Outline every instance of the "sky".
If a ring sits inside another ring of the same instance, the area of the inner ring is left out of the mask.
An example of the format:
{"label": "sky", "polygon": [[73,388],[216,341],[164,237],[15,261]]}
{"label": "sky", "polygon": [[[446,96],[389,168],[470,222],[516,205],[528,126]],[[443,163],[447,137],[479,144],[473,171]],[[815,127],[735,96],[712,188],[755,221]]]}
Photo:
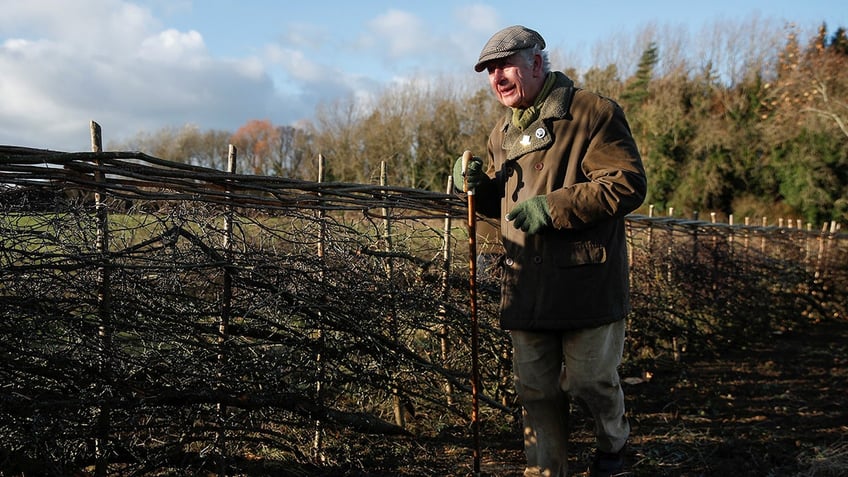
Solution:
{"label": "sky", "polygon": [[[90,151],[89,124],[93,120],[102,126],[104,142],[126,140],[138,134],[188,126],[233,132],[251,119],[269,120],[276,125],[296,125],[312,120],[318,107],[331,107],[346,101],[367,104],[367,100],[396,85],[425,84],[432,88],[487,87],[486,76],[472,71],[481,48],[496,30],[519,23],[539,31],[545,39],[554,67],[584,68],[608,62],[616,50],[630,50],[639,32],[665,30],[697,37],[718,26],[768,22],[781,25],[791,22],[809,32],[824,22],[831,33],[837,26],[848,27],[848,8],[843,0],[714,0],[706,2],[664,1],[545,2],[437,0],[402,1],[268,0],[0,0],[0,144],[68,151]],[[555,64],[560,57],[569,65]],[[609,56],[601,59],[599,49]]]}

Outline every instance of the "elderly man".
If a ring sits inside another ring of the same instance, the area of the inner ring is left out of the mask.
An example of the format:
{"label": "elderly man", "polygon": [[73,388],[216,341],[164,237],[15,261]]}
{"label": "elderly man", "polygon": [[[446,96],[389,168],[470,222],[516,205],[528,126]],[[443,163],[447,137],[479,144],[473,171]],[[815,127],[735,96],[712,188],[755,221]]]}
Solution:
{"label": "elderly man", "polygon": [[550,71],[544,38],[537,32],[522,26],[512,26],[495,33],[483,48],[474,70],[488,73],[489,83],[498,100],[510,109],[507,116],[498,120],[489,137],[487,161],[474,157],[463,178],[460,159],[453,170],[456,185],[465,180],[476,192],[479,213],[500,218],[504,250],[500,326],[511,331],[515,386],[523,408],[526,476],[566,476],[569,397],[583,402],[594,420],[597,450],[590,467],[592,476],[610,476],[623,472],[625,447],[630,431],[617,369],[622,359],[626,315],[630,312],[628,263],[625,238],[625,215],[639,207],[645,198],[647,183],[643,164],[622,109],[614,101],[576,87],[564,73]]}

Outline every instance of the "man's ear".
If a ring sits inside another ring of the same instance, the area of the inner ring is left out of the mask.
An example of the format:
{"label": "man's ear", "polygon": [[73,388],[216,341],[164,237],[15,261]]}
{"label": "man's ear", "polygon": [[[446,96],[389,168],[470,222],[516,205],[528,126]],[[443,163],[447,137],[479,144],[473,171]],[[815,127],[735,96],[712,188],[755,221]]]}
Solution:
{"label": "man's ear", "polygon": [[542,58],[540,54],[539,54],[534,55],[533,71],[534,77],[538,77],[542,75],[542,68],[543,62]]}

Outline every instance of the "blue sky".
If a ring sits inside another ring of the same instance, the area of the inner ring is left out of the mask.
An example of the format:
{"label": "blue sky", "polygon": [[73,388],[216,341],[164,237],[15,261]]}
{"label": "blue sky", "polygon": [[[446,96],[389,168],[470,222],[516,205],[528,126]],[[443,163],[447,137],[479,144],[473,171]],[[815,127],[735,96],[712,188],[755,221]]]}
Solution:
{"label": "blue sky", "polygon": [[713,54],[711,48],[725,50],[723,60],[733,64],[734,47],[728,41],[766,42],[749,31],[778,31],[786,22],[793,22],[804,32],[811,32],[824,21],[831,33],[838,26],[848,27],[848,9],[842,0],[715,0],[708,2],[656,1],[557,2],[473,1],[349,1],[315,0],[306,2],[243,0],[0,0],[0,144],[39,147],[70,151],[89,149],[88,122],[95,119],[103,128],[105,141],[126,139],[138,133],[185,126],[233,131],[250,119],[269,119],[276,124],[292,124],[312,119],[317,106],[346,101],[366,102],[385,88],[401,84],[423,84],[448,91],[486,86],[485,78],[471,69],[482,46],[492,33],[508,25],[523,24],[539,31],[546,39],[554,68],[574,67],[580,70],[613,62],[632,67],[646,41],[659,36],[662,56],[664,44],[684,44],[690,54],[703,59]]}

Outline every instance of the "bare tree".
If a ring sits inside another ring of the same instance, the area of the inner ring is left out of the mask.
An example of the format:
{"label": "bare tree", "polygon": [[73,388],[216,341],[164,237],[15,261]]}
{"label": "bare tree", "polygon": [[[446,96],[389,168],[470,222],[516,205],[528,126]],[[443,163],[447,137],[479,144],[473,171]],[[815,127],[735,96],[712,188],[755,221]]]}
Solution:
{"label": "bare tree", "polygon": [[110,142],[106,148],[113,150],[136,150],[177,162],[194,165],[223,169],[226,164],[227,150],[226,146],[231,133],[227,131],[217,130],[201,131],[195,124],[187,124],[179,128],[173,127],[166,127],[154,132],[140,132],[128,140]]}

